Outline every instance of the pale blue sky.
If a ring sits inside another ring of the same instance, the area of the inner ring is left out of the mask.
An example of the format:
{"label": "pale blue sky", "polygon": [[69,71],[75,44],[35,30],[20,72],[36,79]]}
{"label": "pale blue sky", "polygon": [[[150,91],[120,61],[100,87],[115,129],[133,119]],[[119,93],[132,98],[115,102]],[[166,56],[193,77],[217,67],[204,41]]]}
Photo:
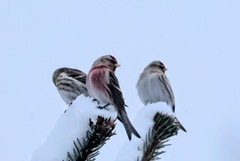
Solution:
{"label": "pale blue sky", "polygon": [[157,59],[163,61],[168,69],[167,74],[171,82],[176,98],[176,112],[179,119],[188,130],[187,134],[181,133],[171,140],[172,145],[162,157],[164,161],[186,161],[190,160],[199,161],[240,161],[240,155],[236,149],[240,149],[240,121],[239,117],[240,93],[239,77],[240,61],[240,2],[236,0],[202,0],[197,1],[185,0],[138,0],[130,1],[125,0],[117,1],[103,0],[99,1],[95,0],[86,1],[78,0],[65,1],[61,0],[56,1],[4,0],[0,2],[0,51],[1,55],[0,64],[2,71],[0,82],[2,86],[0,95],[2,99],[0,118],[0,155],[3,160],[12,160],[25,161],[30,159],[33,152],[46,137],[61,113],[65,110],[66,106],[60,97],[52,83],[51,76],[56,68],[64,66],[75,67],[87,72],[95,58],[105,54],[113,54],[122,66],[116,71],[126,101],[129,106],[128,112],[131,117],[142,105],[137,96],[135,85],[138,77],[143,68],[151,61]]}

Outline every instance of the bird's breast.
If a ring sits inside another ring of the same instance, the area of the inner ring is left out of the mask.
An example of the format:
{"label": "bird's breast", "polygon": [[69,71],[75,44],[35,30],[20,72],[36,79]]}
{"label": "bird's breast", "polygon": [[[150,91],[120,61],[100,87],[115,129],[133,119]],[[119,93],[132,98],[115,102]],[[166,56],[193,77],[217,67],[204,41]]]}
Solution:
{"label": "bird's breast", "polygon": [[108,102],[107,99],[107,89],[104,72],[105,71],[97,70],[98,69],[91,71],[88,76],[87,88],[88,88],[89,93],[92,97],[96,99],[100,102],[103,103]]}

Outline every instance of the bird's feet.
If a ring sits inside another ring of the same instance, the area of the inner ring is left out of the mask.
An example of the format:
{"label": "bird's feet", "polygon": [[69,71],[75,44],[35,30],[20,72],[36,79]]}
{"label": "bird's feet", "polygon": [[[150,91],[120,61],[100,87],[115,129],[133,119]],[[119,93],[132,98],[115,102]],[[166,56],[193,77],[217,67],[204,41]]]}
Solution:
{"label": "bird's feet", "polygon": [[[98,106],[99,109],[106,109],[106,107],[110,105],[108,102],[106,105],[102,106]],[[100,103],[97,99],[93,99],[92,102],[97,102],[99,105]],[[107,109],[107,110],[108,110],[109,109]]]}
{"label": "bird's feet", "polygon": [[93,99],[92,102],[97,102],[99,105],[100,103],[97,99]]}
{"label": "bird's feet", "polygon": [[[102,106],[98,106],[99,109],[106,109],[106,107],[110,105],[108,102],[106,105]],[[109,109],[107,109],[107,110],[108,110]]]}

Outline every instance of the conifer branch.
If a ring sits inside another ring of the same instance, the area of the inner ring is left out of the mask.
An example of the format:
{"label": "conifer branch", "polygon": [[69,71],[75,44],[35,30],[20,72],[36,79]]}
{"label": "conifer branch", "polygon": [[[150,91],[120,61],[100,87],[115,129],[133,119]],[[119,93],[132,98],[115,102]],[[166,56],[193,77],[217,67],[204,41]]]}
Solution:
{"label": "conifer branch", "polygon": [[104,145],[106,141],[110,139],[111,136],[115,135],[115,131],[114,133],[113,131],[115,127],[115,121],[111,120],[111,118],[107,119],[100,116],[98,116],[96,124],[90,119],[89,121],[89,125],[90,129],[86,132],[86,137],[82,137],[81,139],[77,138],[77,140],[73,142],[74,146],[73,150],[73,154],[67,153],[68,158],[67,161],[94,161],[96,156],[99,154],[99,149]]}
{"label": "conifer branch", "polygon": [[159,159],[160,159],[159,156],[160,155],[166,152],[161,149],[165,147],[165,146],[169,146],[171,144],[166,144],[169,140],[169,138],[175,135],[177,135],[179,128],[179,127],[175,122],[175,118],[166,114],[161,113],[157,112],[159,113],[156,113],[153,119],[154,123],[153,127],[149,129],[149,131],[146,137],[143,147],[143,155],[141,159],[139,158],[136,160],[141,161],[151,161]]}

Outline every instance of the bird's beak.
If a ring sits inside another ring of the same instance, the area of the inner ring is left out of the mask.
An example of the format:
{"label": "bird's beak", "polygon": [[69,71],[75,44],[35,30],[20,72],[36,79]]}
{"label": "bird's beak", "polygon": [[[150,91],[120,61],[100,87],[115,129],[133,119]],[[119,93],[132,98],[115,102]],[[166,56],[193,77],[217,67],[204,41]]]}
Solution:
{"label": "bird's beak", "polygon": [[120,67],[120,64],[116,63],[113,65],[116,67]]}
{"label": "bird's beak", "polygon": [[163,72],[164,70],[164,72],[168,70],[167,68],[164,68]]}

